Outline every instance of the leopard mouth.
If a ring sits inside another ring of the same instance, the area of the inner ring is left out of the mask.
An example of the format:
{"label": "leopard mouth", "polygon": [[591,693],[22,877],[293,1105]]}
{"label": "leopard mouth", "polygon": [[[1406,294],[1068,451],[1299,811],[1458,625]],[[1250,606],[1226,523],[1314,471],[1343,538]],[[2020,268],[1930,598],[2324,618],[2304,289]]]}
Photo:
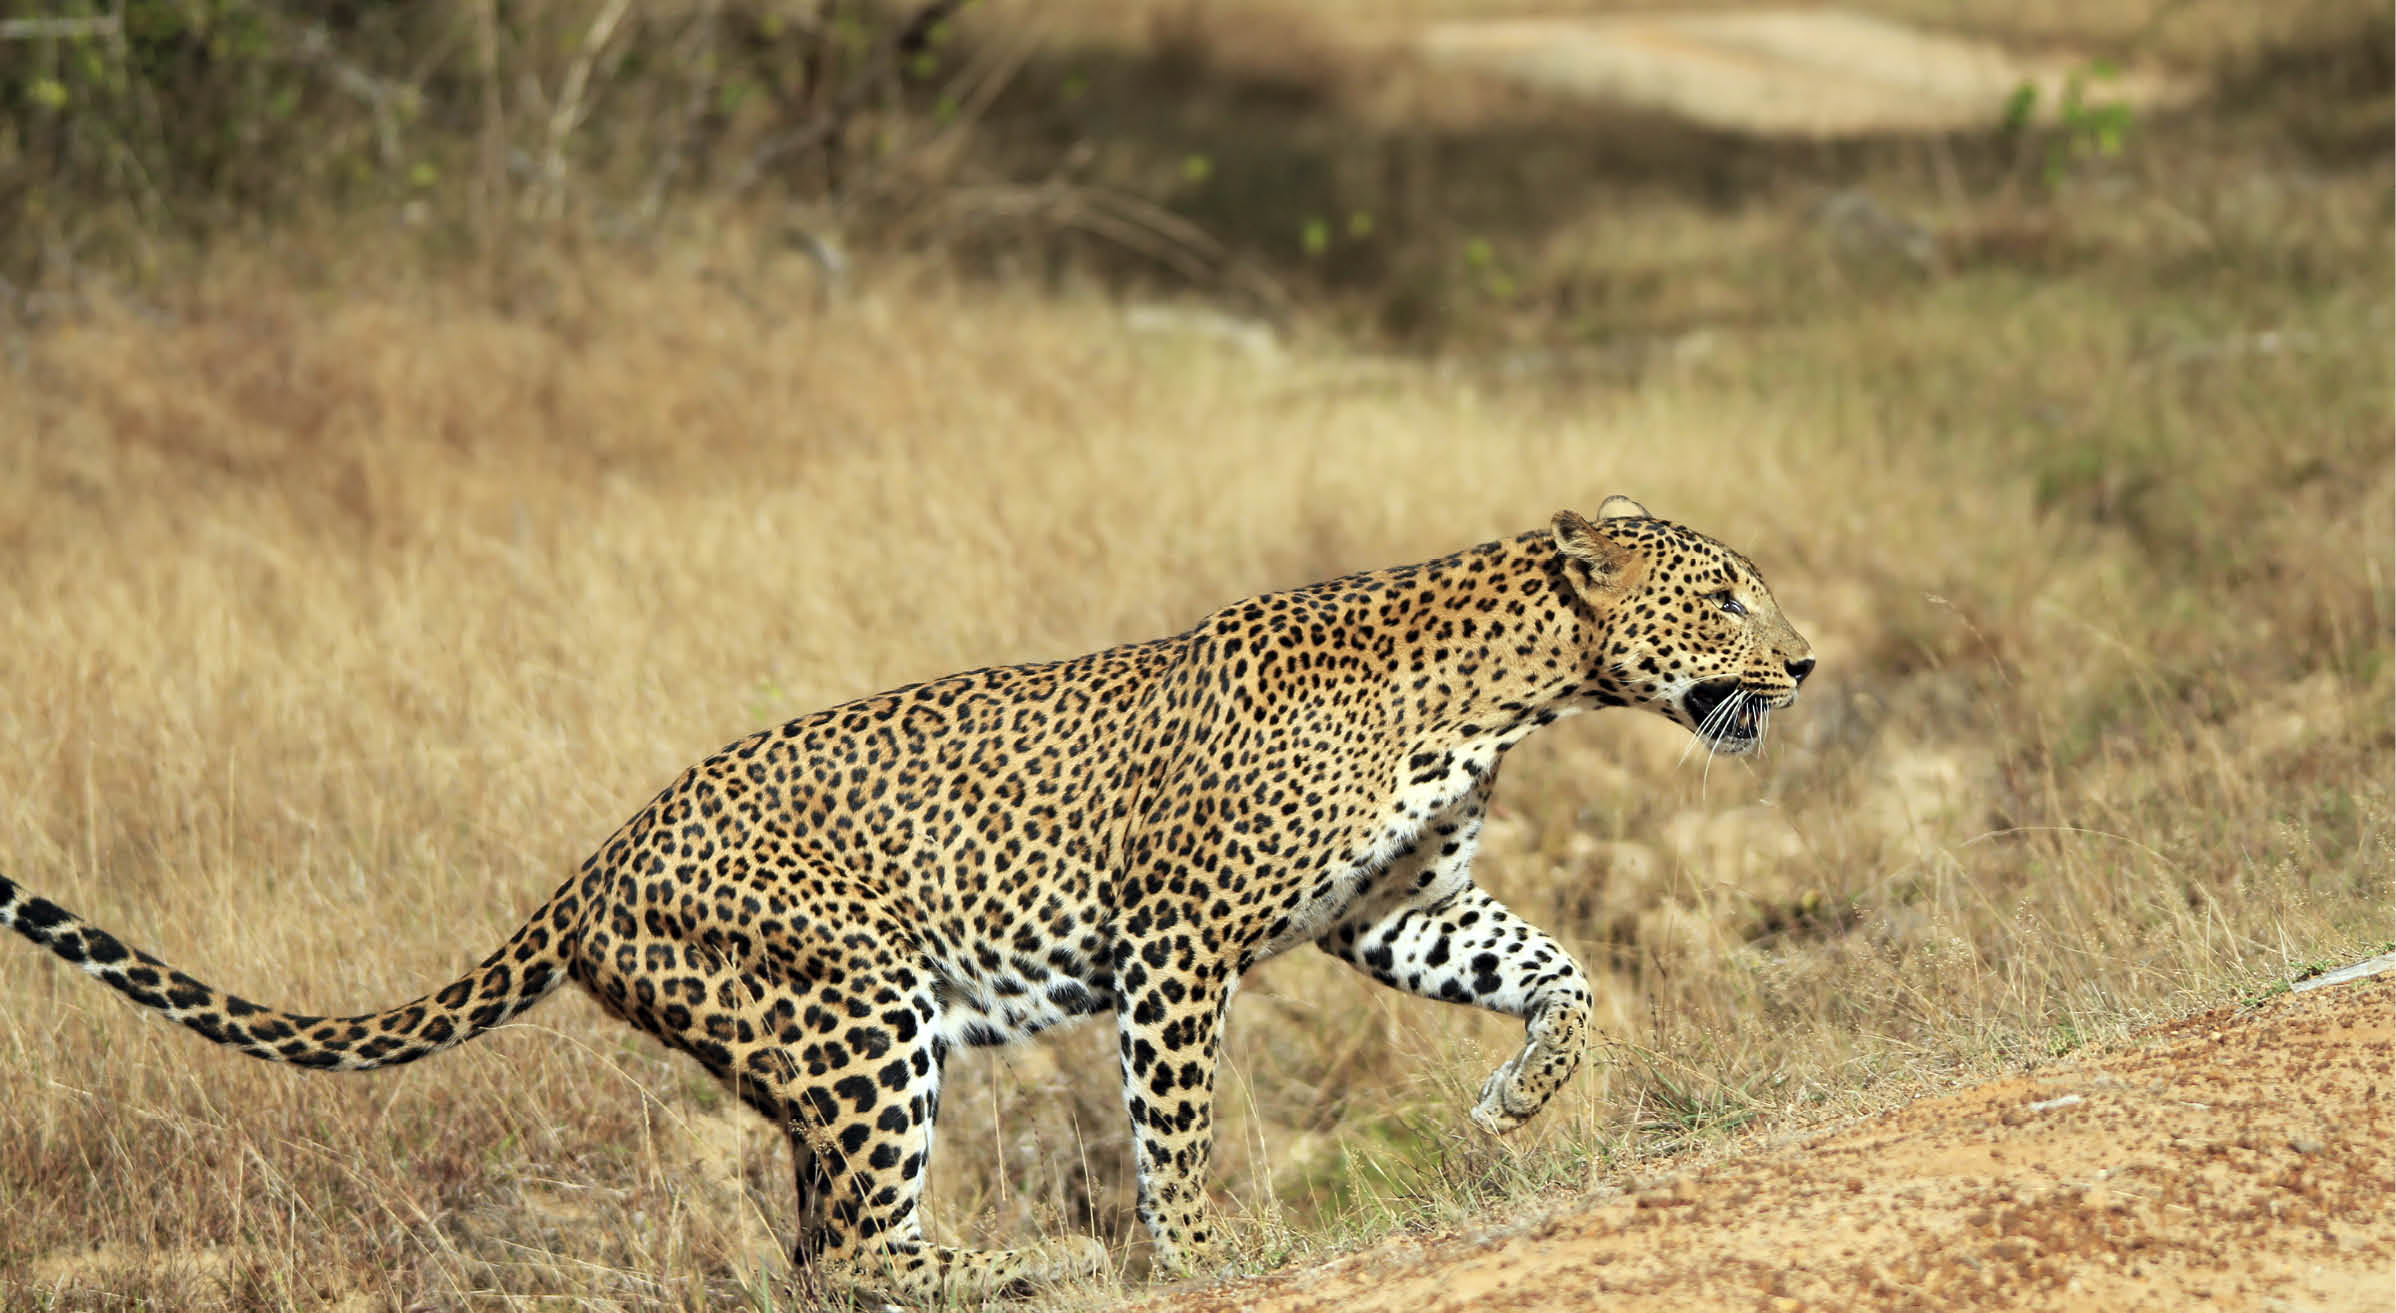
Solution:
{"label": "leopard mouth", "polygon": [[1722,679],[1693,685],[1683,697],[1682,708],[1692,724],[1695,735],[1713,752],[1736,756],[1751,751],[1759,744],[1767,715],[1772,706],[1766,696],[1749,689],[1736,679]]}

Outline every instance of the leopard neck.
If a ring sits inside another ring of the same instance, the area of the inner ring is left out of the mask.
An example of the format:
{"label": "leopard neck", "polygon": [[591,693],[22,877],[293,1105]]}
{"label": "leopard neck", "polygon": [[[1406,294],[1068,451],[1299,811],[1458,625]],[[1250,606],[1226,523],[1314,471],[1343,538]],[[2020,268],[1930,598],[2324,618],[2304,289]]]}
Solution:
{"label": "leopard neck", "polygon": [[1509,742],[1556,718],[1605,703],[1592,695],[1598,675],[1589,669],[1587,653],[1596,649],[1594,627],[1601,623],[1563,576],[1550,534],[1532,531],[1422,564],[1379,573],[1374,579],[1371,628],[1398,640],[1383,651],[1385,666],[1405,729],[1417,741],[1451,743],[1496,738]]}

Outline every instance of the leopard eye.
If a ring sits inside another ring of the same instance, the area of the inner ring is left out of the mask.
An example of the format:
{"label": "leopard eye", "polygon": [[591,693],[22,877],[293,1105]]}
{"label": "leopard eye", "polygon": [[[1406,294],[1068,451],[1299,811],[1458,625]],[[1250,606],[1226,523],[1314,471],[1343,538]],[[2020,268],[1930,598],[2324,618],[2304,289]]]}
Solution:
{"label": "leopard eye", "polygon": [[1748,614],[1746,607],[1727,591],[1716,595],[1716,601],[1722,611],[1735,617],[1742,617]]}

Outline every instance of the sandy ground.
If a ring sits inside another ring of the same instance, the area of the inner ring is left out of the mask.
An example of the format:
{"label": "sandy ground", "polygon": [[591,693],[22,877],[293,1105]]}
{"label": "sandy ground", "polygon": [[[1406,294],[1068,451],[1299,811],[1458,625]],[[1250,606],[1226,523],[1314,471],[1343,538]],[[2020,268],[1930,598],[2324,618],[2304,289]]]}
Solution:
{"label": "sandy ground", "polygon": [[1580,1310],[2024,1310],[2219,1309],[2298,1313],[2396,1308],[2396,980],[2383,975],[2196,1016],[2014,1078],[1923,1100],[1869,1121],[1725,1155],[1711,1166],[1493,1232],[1399,1240],[1327,1264],[1169,1295],[1141,1306],[1150,1313]]}
{"label": "sandy ground", "polygon": [[[2396,1309],[2396,976],[2380,975],[2199,1015],[2011,1077],[1837,1128],[1725,1146],[1706,1166],[1464,1231],[1395,1240],[1349,1256],[1243,1281],[1160,1291],[1132,1305],[1141,1313],[1489,1313],[1936,1310],[2219,1310],[2294,1313]],[[165,1252],[106,1249],[38,1261],[34,1291],[107,1291],[115,1273],[164,1265],[182,1275],[191,1308],[234,1305],[260,1255],[236,1247]],[[737,1145],[702,1135],[685,1170],[738,1196]],[[592,1230],[592,1246],[617,1222],[525,1202],[563,1230]],[[373,1293],[321,1290],[317,1307],[362,1310],[385,1306]],[[777,1252],[771,1233],[752,1218],[760,1261]],[[18,1307],[0,1287],[0,1310]]]}
{"label": "sandy ground", "polygon": [[[2089,65],[2088,57],[2053,51],[2030,53],[1832,8],[1770,8],[1745,11],[1642,11],[1613,15],[1455,20],[1429,24],[1410,38],[1411,47],[1437,65],[1482,71],[1565,98],[1642,107],[1735,133],[1813,138],[1905,132],[1984,131],[1997,123],[2011,94],[2026,84],[2039,90],[2038,104],[2050,114]],[[2084,91],[2092,103],[2119,103],[2143,109],[2185,102],[2199,87],[2145,68],[2114,71]]]}

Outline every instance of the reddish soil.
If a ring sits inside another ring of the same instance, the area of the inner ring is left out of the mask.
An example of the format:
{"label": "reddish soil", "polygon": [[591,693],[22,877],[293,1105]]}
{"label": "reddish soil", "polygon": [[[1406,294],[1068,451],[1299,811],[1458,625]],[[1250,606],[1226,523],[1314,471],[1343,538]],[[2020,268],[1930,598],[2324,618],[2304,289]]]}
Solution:
{"label": "reddish soil", "polygon": [[2396,1308],[2396,981],[2383,976],[2194,1016],[2021,1076],[1919,1101],[1882,1117],[1735,1155],[1672,1179],[1495,1232],[1402,1240],[1313,1267],[1169,1295],[1145,1307],[1153,1313],[1449,1313],[1462,1310],[1767,1311],[2232,1309],[2295,1313]]}

